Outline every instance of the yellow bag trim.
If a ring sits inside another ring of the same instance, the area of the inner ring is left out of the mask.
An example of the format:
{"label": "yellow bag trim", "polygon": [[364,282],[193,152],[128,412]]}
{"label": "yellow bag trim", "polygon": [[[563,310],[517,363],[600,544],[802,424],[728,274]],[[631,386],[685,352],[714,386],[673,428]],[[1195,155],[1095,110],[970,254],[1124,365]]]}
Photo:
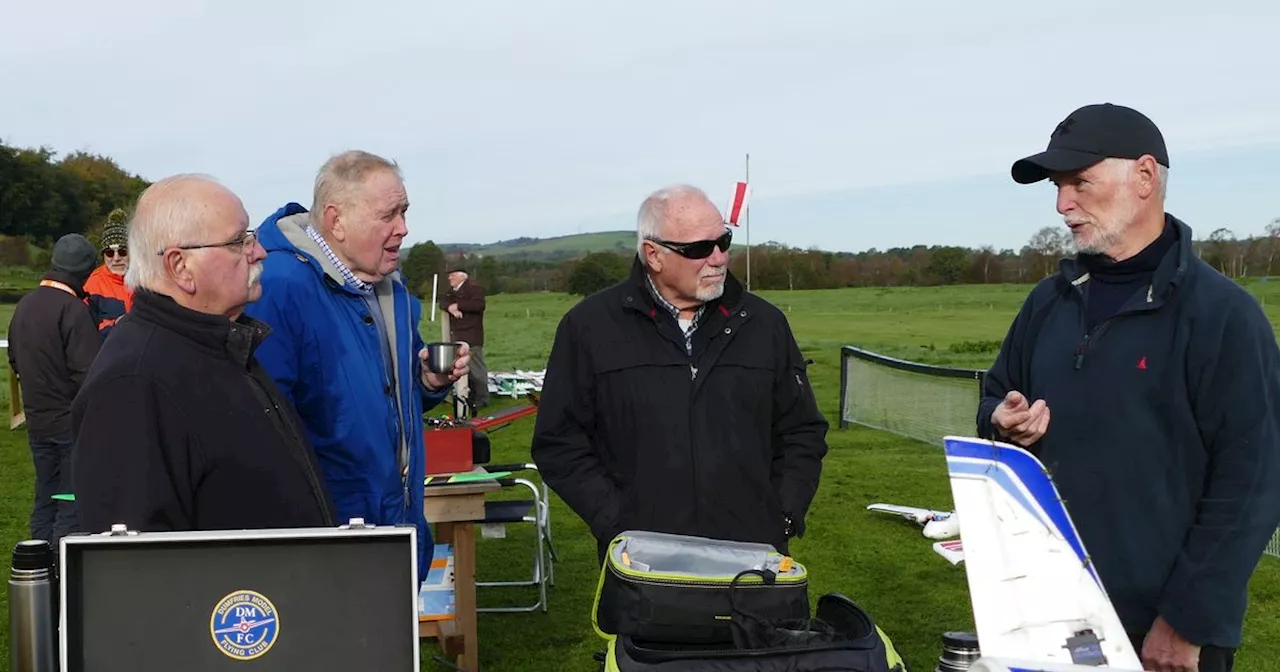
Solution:
{"label": "yellow bag trim", "polygon": [[899,672],[906,669],[905,662],[898,653],[886,633],[877,624],[876,627],[877,632],[885,647],[887,663],[890,670],[895,672]]}

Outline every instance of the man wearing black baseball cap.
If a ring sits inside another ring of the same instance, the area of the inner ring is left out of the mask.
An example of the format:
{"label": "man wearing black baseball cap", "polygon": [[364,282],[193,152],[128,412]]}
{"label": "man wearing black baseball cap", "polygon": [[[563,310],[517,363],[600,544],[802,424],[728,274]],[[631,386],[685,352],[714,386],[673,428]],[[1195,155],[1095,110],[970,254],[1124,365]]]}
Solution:
{"label": "man wearing black baseball cap", "polygon": [[1082,170],[1108,158],[1116,158],[1137,160],[1149,154],[1160,166],[1169,167],[1169,158],[1162,133],[1150,119],[1134,109],[1109,103],[1086,105],[1073,112],[1055,127],[1046,150],[1015,162],[1012,169],[1013,179],[1024,185],[1049,178],[1054,173],[1067,173]]}
{"label": "man wearing black baseball cap", "polygon": [[1071,230],[1078,255],[1062,261],[1058,273],[1040,281],[1019,311],[987,376],[977,417],[978,435],[1023,446],[1037,455],[1051,472],[1128,636],[1147,670],[1229,671],[1240,642],[1250,576],[1280,520],[1280,353],[1273,330],[1255,298],[1195,255],[1191,228],[1163,209],[1169,159],[1162,133],[1148,117],[1125,106],[1102,104],[1078,108],[1054,127],[1046,150],[1019,160],[1012,165],[1012,178],[1023,185],[1049,179],[1057,186],[1057,210]]}

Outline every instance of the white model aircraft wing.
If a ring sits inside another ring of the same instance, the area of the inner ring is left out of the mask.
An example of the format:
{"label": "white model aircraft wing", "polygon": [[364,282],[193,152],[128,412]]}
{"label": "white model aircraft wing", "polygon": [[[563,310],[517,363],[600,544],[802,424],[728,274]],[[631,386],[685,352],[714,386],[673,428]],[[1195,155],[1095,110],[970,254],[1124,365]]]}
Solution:
{"label": "white model aircraft wing", "polygon": [[898,515],[908,520],[922,525],[934,519],[945,519],[950,516],[950,512],[939,511],[924,508],[882,503],[874,503],[867,506],[868,510]]}
{"label": "white model aircraft wing", "polygon": [[1142,670],[1140,663],[1052,481],[1041,463],[1031,453],[1012,445],[972,438],[947,436],[944,442],[954,501],[964,543],[963,554],[980,649],[984,659],[1005,659],[1095,669]]}

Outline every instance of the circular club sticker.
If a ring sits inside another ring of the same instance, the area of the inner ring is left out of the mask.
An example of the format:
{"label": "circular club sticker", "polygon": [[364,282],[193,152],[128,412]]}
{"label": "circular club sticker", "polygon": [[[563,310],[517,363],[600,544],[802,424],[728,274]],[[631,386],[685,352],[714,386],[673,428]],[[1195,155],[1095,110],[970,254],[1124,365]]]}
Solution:
{"label": "circular club sticker", "polygon": [[251,660],[262,656],[272,648],[279,634],[279,617],[275,607],[263,594],[248,590],[239,590],[226,595],[215,606],[210,619],[210,632],[215,644],[222,653],[236,660]]}

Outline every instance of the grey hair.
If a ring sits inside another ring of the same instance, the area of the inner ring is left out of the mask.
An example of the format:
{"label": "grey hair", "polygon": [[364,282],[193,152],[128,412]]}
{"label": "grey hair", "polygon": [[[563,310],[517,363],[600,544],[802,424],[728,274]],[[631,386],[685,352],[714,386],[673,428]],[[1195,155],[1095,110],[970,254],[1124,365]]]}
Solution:
{"label": "grey hair", "polygon": [[164,262],[161,253],[169,247],[188,244],[188,238],[203,227],[201,211],[205,205],[196,199],[182,197],[183,186],[192,182],[205,182],[225,188],[217,179],[205,174],[191,173],[170,176],[153,183],[139,197],[128,227],[127,244],[132,253],[124,281],[129,290],[145,289],[162,290],[165,276]]}
{"label": "grey hair", "polygon": [[404,179],[400,169],[396,162],[384,158],[362,150],[349,150],[333,156],[322,165],[315,179],[311,211],[313,220],[317,226],[321,225],[324,207],[331,204],[349,204],[352,188],[363,183],[366,178],[372,173],[383,170],[391,171],[399,178]]}
{"label": "grey hair", "polygon": [[[705,192],[699,188],[686,184],[675,184],[663,188],[651,194],[642,202],[637,215],[637,239],[636,248],[637,254],[643,261],[644,255],[644,241],[660,239],[662,225],[666,219],[670,205],[673,201],[685,198],[696,197],[707,199]],[[661,248],[665,252],[667,248]]]}
{"label": "grey hair", "polygon": [[[1137,160],[1111,157],[1106,159],[1102,163],[1112,174],[1115,179],[1122,182],[1126,182],[1132,177],[1131,170]],[[1157,163],[1157,194],[1163,201],[1166,197],[1167,191],[1168,175],[1169,171],[1167,166]]]}

